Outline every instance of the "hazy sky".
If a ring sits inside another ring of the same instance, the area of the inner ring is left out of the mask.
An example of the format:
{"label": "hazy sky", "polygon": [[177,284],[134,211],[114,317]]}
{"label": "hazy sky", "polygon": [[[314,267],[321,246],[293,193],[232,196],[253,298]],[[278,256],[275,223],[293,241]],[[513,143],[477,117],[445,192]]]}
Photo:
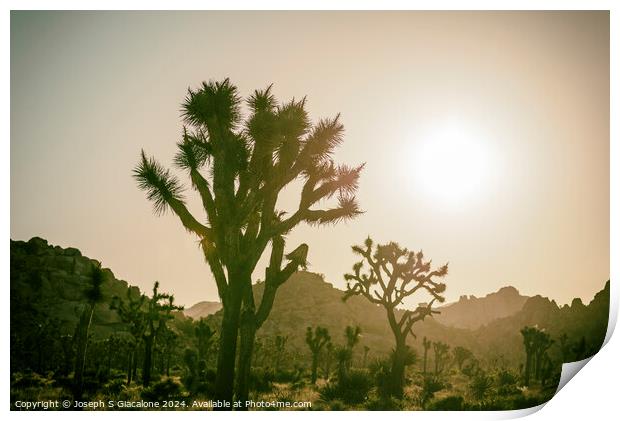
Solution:
{"label": "hazy sky", "polygon": [[[273,82],[275,95],[282,100],[307,95],[309,111],[314,120],[341,112],[347,135],[335,159],[352,164],[367,162],[360,182],[359,201],[366,214],[345,224],[323,228],[300,226],[288,237],[289,248],[308,242],[310,270],[324,273],[329,281],[343,288],[342,276],[355,261],[349,247],[370,235],[380,241],[394,240],[412,249],[421,249],[438,264],[450,261],[447,296],[450,301],[463,294],[483,295],[510,283],[527,295],[542,294],[565,304],[577,295],[588,302],[609,277],[609,21],[607,12],[135,12],[12,12],[11,17],[11,238],[27,240],[36,234],[64,247],[73,246],[112,269],[117,277],[148,290],[156,279],[183,304],[217,299],[217,290],[196,242],[170,213],[158,218],[130,175],[142,148],[169,166],[182,130],[179,110],[187,89],[205,80],[230,77],[244,96]],[[281,202],[284,207],[297,205],[290,191]],[[192,195],[191,209],[199,209]]]}

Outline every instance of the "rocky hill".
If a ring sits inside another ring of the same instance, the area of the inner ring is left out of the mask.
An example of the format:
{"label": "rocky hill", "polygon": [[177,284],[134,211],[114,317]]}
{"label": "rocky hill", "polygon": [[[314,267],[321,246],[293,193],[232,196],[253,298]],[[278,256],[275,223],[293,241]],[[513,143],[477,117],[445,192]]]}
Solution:
{"label": "rocky hill", "polygon": [[474,296],[461,296],[458,302],[445,305],[440,308],[441,313],[435,316],[436,320],[444,325],[449,326],[471,329],[475,329],[487,324],[494,320],[515,314],[522,309],[524,304],[528,300],[528,296],[522,296],[517,289],[511,286],[507,286],[502,288],[496,292],[491,293],[479,298]]}
{"label": "rocky hill", "polygon": [[[572,344],[584,338],[588,355],[596,351],[602,342],[605,334],[609,309],[609,281],[587,306],[576,298],[570,306],[558,307],[554,301],[538,296],[528,298],[520,295],[515,288],[507,287],[481,298],[469,297],[443,307],[441,314],[416,324],[414,329],[416,336],[411,338],[410,345],[421,353],[421,342],[424,335],[433,341],[443,341],[453,347],[462,346],[470,349],[482,359],[502,358],[516,366],[523,358],[522,340],[519,330],[526,325],[537,325],[548,330],[556,341],[562,333],[567,334]],[[61,333],[72,333],[78,320],[78,315],[84,304],[84,292],[89,282],[93,265],[99,262],[82,255],[79,250],[49,245],[45,240],[35,237],[27,242],[11,240],[11,350],[23,350],[27,343],[35,343],[41,329],[56,329]],[[308,351],[305,341],[305,331],[308,326],[322,326],[328,328],[334,344],[344,344],[344,328],[349,325],[360,325],[362,332],[357,358],[365,345],[370,348],[370,356],[384,356],[392,349],[394,339],[387,323],[384,309],[367,301],[361,297],[353,297],[346,302],[342,301],[343,291],[334,287],[320,275],[308,272],[297,272],[278,291],[271,314],[258,333],[259,340],[270,341],[277,335],[288,336],[287,347],[292,354],[306,359]],[[113,296],[125,297],[128,290],[137,296],[141,291],[122,280],[116,279],[111,270],[105,269],[103,286],[104,302],[97,306],[94,316],[92,332],[95,338],[104,338],[111,334],[125,329],[115,312],[109,310],[109,302]],[[204,316],[217,330],[221,314],[218,310],[219,303],[201,302],[185,311],[187,316],[196,319]],[[185,332],[184,342],[193,341],[191,321],[179,312],[175,321],[179,333]],[[254,285],[254,292],[257,299],[262,295],[263,283]],[[550,352],[557,357],[560,348],[556,344]]]}
{"label": "rocky hill", "polygon": [[193,319],[196,320],[206,317],[217,312],[222,308],[222,304],[219,302],[206,301],[202,301],[195,304],[190,307],[183,310],[184,315]]}

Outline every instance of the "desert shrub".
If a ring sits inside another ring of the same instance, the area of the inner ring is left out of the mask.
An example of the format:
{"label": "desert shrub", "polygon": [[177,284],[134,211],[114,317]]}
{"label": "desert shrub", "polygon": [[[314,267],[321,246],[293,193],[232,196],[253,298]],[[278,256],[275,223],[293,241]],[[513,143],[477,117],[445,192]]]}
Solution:
{"label": "desert shrub", "polygon": [[492,388],[493,384],[491,377],[484,372],[480,370],[472,379],[469,385],[469,389],[471,394],[474,399],[478,400],[482,400],[488,395]]}
{"label": "desert shrub", "polygon": [[20,388],[49,387],[54,384],[54,380],[52,379],[33,372],[28,372],[24,373],[15,373],[13,376],[13,387]]}
{"label": "desert shrub", "polygon": [[321,400],[325,402],[340,400],[348,404],[358,404],[363,402],[368,398],[368,394],[373,386],[372,377],[364,370],[351,370],[346,377],[335,383],[331,383],[319,389],[319,395]]}
{"label": "desert shrub", "polygon": [[374,378],[374,381],[377,387],[377,391],[381,400],[388,400],[390,397],[390,383],[391,379],[390,374],[390,364],[389,360],[377,359],[371,363],[370,368],[370,372]]}
{"label": "desert shrub", "polygon": [[347,410],[347,408],[345,404],[341,401],[339,400],[336,400],[329,402],[329,410],[334,411],[342,411]]}
{"label": "desert shrub", "polygon": [[426,375],[423,379],[421,385],[421,391],[419,397],[419,403],[422,408],[426,408],[426,404],[433,398],[435,393],[445,388],[445,384],[436,376],[432,375]]}
{"label": "desert shrub", "polygon": [[433,410],[455,411],[459,411],[463,409],[464,405],[464,397],[457,395],[452,395],[444,398],[433,401],[428,407],[428,409]]}
{"label": "desert shrub", "polygon": [[496,380],[497,388],[498,395],[503,396],[516,394],[520,392],[517,386],[518,378],[516,374],[511,371],[507,369],[502,369],[497,372],[496,376]]}
{"label": "desert shrub", "polygon": [[374,399],[369,400],[366,404],[366,409],[373,411],[397,411],[403,409],[401,402],[395,399],[390,397],[384,398],[379,397]]}
{"label": "desert shrub", "polygon": [[153,384],[150,387],[143,389],[141,395],[144,400],[149,401],[183,400],[181,389],[181,385],[170,378],[165,379],[167,380],[160,381]]}
{"label": "desert shrub", "polygon": [[538,395],[534,395],[526,396],[522,394],[512,399],[512,409],[522,409],[534,407],[539,405],[547,401],[548,399],[542,396]]}
{"label": "desert shrub", "polygon": [[250,376],[250,389],[259,392],[270,392],[273,388],[274,374],[273,370],[260,367],[251,369]]}
{"label": "desert shrub", "polygon": [[117,399],[121,392],[125,387],[125,379],[121,378],[116,378],[109,381],[103,386],[103,391],[107,397]]}

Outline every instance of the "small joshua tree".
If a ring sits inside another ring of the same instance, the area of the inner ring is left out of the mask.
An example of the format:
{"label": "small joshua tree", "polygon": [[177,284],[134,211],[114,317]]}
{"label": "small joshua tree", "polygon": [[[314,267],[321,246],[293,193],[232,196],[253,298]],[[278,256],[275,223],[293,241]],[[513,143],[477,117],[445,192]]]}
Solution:
{"label": "small joshua tree", "polygon": [[215,339],[215,330],[210,327],[205,319],[201,318],[196,324],[194,331],[196,338],[197,343],[198,355],[199,360],[207,361],[209,357],[209,351],[214,343]]}
{"label": "small joshua tree", "polygon": [[427,362],[428,352],[432,345],[432,342],[425,337],[423,339],[423,350],[424,348],[423,357],[423,373],[426,374],[427,372]]}
{"label": "small joshua tree", "polygon": [[435,368],[435,375],[440,374],[444,369],[446,363],[448,359],[448,355],[450,348],[450,346],[440,341],[438,341],[433,343],[434,358]]}
{"label": "small joshua tree", "polygon": [[312,327],[308,327],[306,333],[306,342],[310,349],[312,354],[311,380],[313,384],[316,383],[317,377],[317,373],[319,357],[321,351],[326,344],[330,342],[331,339],[328,330],[325,328],[319,326],[313,331]]}
{"label": "small joshua tree", "polygon": [[361,328],[358,326],[347,326],[345,329],[346,346],[349,351],[350,357],[346,364],[347,364],[347,368],[351,368],[352,363],[353,359],[353,352],[354,348],[359,342],[361,334]]}
{"label": "small joshua tree", "polygon": [[471,351],[467,349],[460,346],[458,346],[453,349],[453,356],[454,360],[457,364],[459,371],[462,371],[463,364],[469,359],[473,357],[473,355]]}
{"label": "small joshua tree", "polygon": [[[374,247],[373,240],[369,236],[363,246],[352,246],[353,252],[361,256],[362,260],[353,265],[353,273],[345,274],[347,289],[343,298],[345,300],[356,295],[361,295],[374,304],[382,305],[386,310],[389,324],[394,335],[396,344],[391,372],[391,395],[402,398],[405,364],[407,356],[406,338],[412,331],[414,323],[422,320],[426,317],[438,312],[433,310],[432,306],[435,301],[443,302],[446,285],[435,280],[447,276],[448,270],[447,264],[435,270],[431,270],[431,261],[425,261],[422,251],[416,253],[400,246],[394,242]],[[419,291],[428,293],[432,298],[431,303],[419,305],[415,310],[406,310],[398,321],[395,310],[404,300]]]}
{"label": "small joshua tree", "polygon": [[148,299],[145,311],[145,329],[143,333],[143,339],[145,352],[143,363],[143,386],[148,388],[151,378],[151,372],[153,361],[153,351],[156,338],[159,332],[166,328],[166,322],[172,318],[171,312],[175,310],[182,310],[183,308],[174,304],[174,297],[169,294],[159,292],[159,283],[155,281],[153,289],[152,297]]}

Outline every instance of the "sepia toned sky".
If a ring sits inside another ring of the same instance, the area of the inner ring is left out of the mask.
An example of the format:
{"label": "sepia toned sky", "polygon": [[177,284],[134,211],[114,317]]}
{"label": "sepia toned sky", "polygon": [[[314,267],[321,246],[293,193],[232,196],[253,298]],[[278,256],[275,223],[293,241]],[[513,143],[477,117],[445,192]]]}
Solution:
{"label": "sepia toned sky", "polygon": [[[334,227],[299,227],[287,238],[289,250],[304,242],[309,243],[310,270],[324,273],[328,281],[343,289],[343,275],[356,260],[349,247],[370,235],[380,242],[394,240],[412,249],[421,249],[437,264],[450,261],[446,297],[452,301],[464,294],[482,295],[511,284],[527,295],[541,294],[567,304],[574,296],[589,301],[609,277],[609,14],[605,12],[11,12],[11,238],[25,240],[38,235],[56,245],[77,247],[87,256],[99,259],[119,277],[148,291],[156,279],[185,306],[203,300],[217,300],[217,290],[196,242],[170,213],[158,218],[130,175],[142,148],[167,165],[171,164],[181,132],[180,105],[188,88],[204,80],[230,78],[244,96],[273,82],[275,95],[282,100],[305,96],[312,119],[340,114],[346,129],[345,140],[335,156],[339,163],[367,163],[360,181],[359,199],[364,215]],[[281,199],[282,208],[293,209],[297,202],[291,190]],[[190,207],[198,213],[198,201],[191,194]],[[254,277],[263,277],[262,262]]]}

